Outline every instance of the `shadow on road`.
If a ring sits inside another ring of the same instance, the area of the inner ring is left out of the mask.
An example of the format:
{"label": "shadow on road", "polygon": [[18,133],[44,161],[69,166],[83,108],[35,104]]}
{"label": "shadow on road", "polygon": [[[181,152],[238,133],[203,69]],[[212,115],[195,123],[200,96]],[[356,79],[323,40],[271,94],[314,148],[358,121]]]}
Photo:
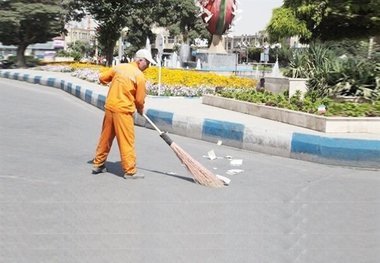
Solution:
{"label": "shadow on road", "polygon": [[165,172],[154,170],[142,168],[138,168],[141,170],[147,171],[160,174],[173,177],[187,181],[195,183],[193,179],[189,177],[179,175],[175,174],[173,174]]}
{"label": "shadow on road", "polygon": [[[106,164],[107,169],[107,173],[109,173],[122,178],[124,174],[124,173],[121,167],[121,163],[120,161],[116,162],[111,162],[107,161]],[[160,174],[168,176],[173,177],[187,181],[195,183],[193,179],[189,177],[179,175],[161,171],[149,169],[138,167],[139,170],[141,170],[158,174]],[[86,162],[89,164],[93,164],[93,160],[90,160]]]}

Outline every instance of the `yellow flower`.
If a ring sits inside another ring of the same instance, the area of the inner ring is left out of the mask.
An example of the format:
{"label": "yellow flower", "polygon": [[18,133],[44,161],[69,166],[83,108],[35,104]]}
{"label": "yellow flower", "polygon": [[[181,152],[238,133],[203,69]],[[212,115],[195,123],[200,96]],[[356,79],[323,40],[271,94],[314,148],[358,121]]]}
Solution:
{"label": "yellow flower", "polygon": [[[228,76],[224,76],[209,72],[201,72],[193,70],[171,69],[165,68],[161,68],[161,83],[167,85],[173,85],[177,86],[180,85],[188,87],[198,87],[202,86],[219,87],[252,88],[256,86],[257,81],[252,79],[246,78],[238,77],[234,75]],[[151,67],[144,71],[146,78],[153,84],[158,83],[158,67]]]}
{"label": "yellow flower", "polygon": [[[236,75],[225,76],[210,72],[202,72],[194,70],[174,69],[165,68],[161,68],[161,84],[169,86],[176,86],[195,87],[193,88],[202,87],[219,87],[242,88],[252,88],[256,87],[257,80],[234,76]],[[97,65],[93,64],[76,62],[69,65],[73,70],[87,68],[97,70],[101,73],[110,68],[101,65]],[[143,72],[149,82],[153,84],[158,84],[158,67],[150,67]]]}

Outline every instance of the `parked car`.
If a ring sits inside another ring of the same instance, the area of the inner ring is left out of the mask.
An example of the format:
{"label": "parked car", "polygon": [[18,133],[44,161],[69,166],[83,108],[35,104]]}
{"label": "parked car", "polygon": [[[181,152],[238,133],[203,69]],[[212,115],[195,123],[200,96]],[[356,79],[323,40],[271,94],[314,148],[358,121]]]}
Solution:
{"label": "parked car", "polygon": [[11,61],[4,59],[0,61],[0,68],[5,69],[11,68],[12,67],[14,63]]}

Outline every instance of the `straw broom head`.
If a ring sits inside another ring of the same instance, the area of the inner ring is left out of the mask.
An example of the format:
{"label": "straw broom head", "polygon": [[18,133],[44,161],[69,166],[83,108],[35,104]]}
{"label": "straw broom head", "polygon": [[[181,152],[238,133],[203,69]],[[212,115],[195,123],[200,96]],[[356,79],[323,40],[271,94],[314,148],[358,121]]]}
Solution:
{"label": "straw broom head", "polygon": [[175,143],[173,141],[170,145],[170,146],[177,156],[186,167],[193,176],[194,181],[199,184],[206,186],[213,187],[220,187],[224,186],[224,185],[223,181],[219,180],[214,174],[194,159],[186,152],[179,146]]}
{"label": "straw broom head", "polygon": [[160,136],[172,149],[180,160],[186,167],[193,176],[194,181],[199,184],[206,186],[213,187],[220,187],[224,186],[224,182],[216,177],[214,174],[207,169],[194,159],[180,147],[175,143],[172,140],[167,134],[161,131],[145,113],[143,113],[143,116],[152,126],[160,135]]}

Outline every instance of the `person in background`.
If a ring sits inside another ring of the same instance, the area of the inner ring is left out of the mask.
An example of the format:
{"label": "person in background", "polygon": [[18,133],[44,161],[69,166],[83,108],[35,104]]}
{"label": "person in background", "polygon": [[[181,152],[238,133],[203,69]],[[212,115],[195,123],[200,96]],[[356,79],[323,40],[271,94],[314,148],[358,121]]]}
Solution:
{"label": "person in background", "polygon": [[144,109],[144,105],[146,93],[144,70],[148,68],[150,64],[156,64],[148,50],[141,49],[136,52],[133,62],[126,64],[120,64],[101,74],[98,80],[103,84],[107,84],[111,83],[105,103],[104,110],[105,111],[101,133],[97,147],[92,170],[94,174],[102,173],[107,171],[105,164],[114,139],[116,137],[120,152],[121,164],[124,174],[124,179],[131,179],[144,178],[143,174],[137,172],[136,163],[134,121],[133,115],[136,110],[142,116]]}

